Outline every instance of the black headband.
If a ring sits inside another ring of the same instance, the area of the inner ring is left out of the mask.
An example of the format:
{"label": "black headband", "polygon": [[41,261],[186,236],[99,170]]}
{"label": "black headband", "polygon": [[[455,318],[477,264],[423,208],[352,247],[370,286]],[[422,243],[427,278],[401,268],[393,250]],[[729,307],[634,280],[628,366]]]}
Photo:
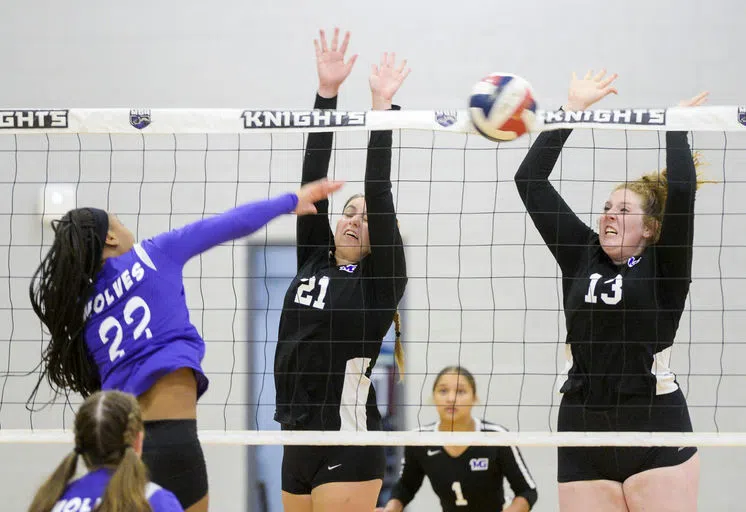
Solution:
{"label": "black headband", "polygon": [[101,242],[101,249],[103,252],[103,248],[106,242],[107,235],[109,228],[109,217],[107,212],[103,210],[95,208],[86,208],[87,211],[91,213],[94,221],[94,229]]}

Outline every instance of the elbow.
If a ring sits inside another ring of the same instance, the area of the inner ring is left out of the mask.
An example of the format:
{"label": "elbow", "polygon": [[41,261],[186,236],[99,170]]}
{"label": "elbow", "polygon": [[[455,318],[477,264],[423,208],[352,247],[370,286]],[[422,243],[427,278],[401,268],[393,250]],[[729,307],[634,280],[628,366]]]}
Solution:
{"label": "elbow", "polygon": [[519,195],[523,198],[527,197],[530,180],[528,173],[523,171],[522,169],[519,169],[514,178],[514,181],[516,185]]}
{"label": "elbow", "polygon": [[529,174],[529,166],[525,158],[521,162],[515,173],[514,179],[517,181],[528,176]]}
{"label": "elbow", "polygon": [[538,493],[535,487],[534,489],[529,489],[519,495],[527,501],[529,506],[529,510],[533,509],[534,506],[538,499]]}
{"label": "elbow", "polygon": [[518,185],[524,184],[529,182],[531,178],[531,172],[529,166],[524,163],[519,166],[514,177],[514,182]]}

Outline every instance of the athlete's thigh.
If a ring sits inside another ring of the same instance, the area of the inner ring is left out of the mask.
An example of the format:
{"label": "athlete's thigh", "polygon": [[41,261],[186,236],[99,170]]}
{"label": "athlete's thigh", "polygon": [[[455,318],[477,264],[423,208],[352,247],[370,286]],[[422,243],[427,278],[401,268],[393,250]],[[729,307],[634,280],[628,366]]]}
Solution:
{"label": "athlete's thigh", "polygon": [[313,510],[311,496],[310,494],[304,494],[300,495],[282,491],[282,500],[284,512],[312,512]]}
{"label": "athlete's thigh", "polygon": [[677,466],[659,467],[638,473],[628,478],[623,484],[624,494],[630,512],[641,512],[651,510],[658,512],[695,512],[697,508],[700,466],[699,456],[696,452],[691,458]]}
{"label": "athlete's thigh", "polygon": [[375,508],[382,485],[381,479],[359,482],[334,482],[323,484],[314,488],[311,495],[313,512],[373,512]]}
{"label": "athlete's thigh", "polygon": [[565,482],[558,485],[559,495],[560,512],[628,512],[623,490],[621,483],[610,480],[586,480],[582,481]]}

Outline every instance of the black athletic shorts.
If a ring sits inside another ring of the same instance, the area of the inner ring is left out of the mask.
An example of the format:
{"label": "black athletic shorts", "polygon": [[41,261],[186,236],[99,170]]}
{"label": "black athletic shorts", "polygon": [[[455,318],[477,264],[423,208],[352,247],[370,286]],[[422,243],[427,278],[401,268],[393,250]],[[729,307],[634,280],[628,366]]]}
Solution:
{"label": "black athletic shorts", "polygon": [[[283,447],[282,474],[282,490],[292,494],[303,495],[310,494],[313,489],[324,484],[334,482],[360,482],[378,479],[383,479],[386,465],[384,446],[305,446],[289,445]],[[283,431],[290,428],[283,426]]]}
{"label": "black athletic shorts", "polygon": [[148,469],[151,481],[174,493],[184,509],[196,503],[208,494],[208,480],[204,455],[198,438],[196,420],[157,420],[144,422],[145,432],[142,459]]}
{"label": "black athletic shorts", "polygon": [[[604,409],[585,408],[581,392],[564,393],[559,411],[558,430],[562,432],[573,431],[601,432],[605,431],[636,432],[693,432],[685,398],[680,389],[672,393],[654,396],[625,396],[616,407]],[[558,483],[601,479],[623,482],[632,475],[651,469],[678,465],[690,459],[698,450],[694,447],[558,447]]]}

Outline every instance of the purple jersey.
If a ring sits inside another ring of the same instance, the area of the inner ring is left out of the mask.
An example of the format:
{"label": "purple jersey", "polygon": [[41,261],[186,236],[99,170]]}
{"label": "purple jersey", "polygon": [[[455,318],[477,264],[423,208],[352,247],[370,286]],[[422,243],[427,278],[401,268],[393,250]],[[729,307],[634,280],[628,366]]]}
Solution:
{"label": "purple jersey", "polygon": [[[99,469],[90,472],[78,479],[71,482],[50,512],[92,512],[99,504],[113,473],[111,469]],[[153,483],[147,483],[145,490],[145,495],[151,507],[154,512],[183,512],[183,508],[173,493]]]}
{"label": "purple jersey", "polygon": [[140,396],[160,378],[181,368],[192,368],[197,376],[198,398],[207,390],[208,380],[200,367],[205,350],[204,341],[190,321],[182,279],[182,270],[188,260],[218,244],[251,234],[279,215],[291,212],[295,209],[298,199],[295,194],[286,194],[273,199],[246,204],[219,215],[204,219],[137,244],[129,252],[114,258],[108,258],[96,278],[95,290],[86,307],[85,340],[99,372],[103,390],[114,389]]}

